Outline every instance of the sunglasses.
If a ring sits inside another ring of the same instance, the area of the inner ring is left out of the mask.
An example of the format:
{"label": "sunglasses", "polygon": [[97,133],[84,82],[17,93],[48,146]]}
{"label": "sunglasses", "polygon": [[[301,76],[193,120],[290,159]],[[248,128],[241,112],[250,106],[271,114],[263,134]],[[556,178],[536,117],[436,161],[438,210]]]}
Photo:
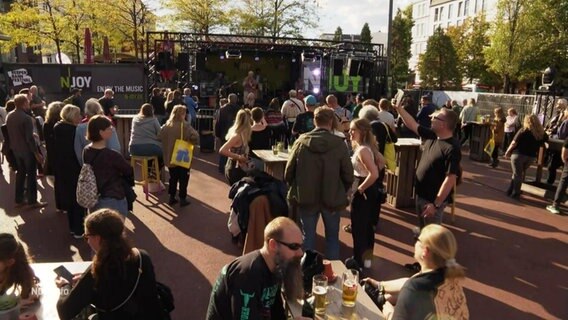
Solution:
{"label": "sunglasses", "polygon": [[287,247],[291,250],[296,251],[302,248],[302,244],[296,243],[289,243],[275,239],[274,239],[276,242]]}

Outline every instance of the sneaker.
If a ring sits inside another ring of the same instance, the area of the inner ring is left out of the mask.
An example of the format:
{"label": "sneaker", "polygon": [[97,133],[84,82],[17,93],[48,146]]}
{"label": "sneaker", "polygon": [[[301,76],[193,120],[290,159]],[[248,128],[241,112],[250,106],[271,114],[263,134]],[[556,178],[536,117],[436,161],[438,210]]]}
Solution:
{"label": "sneaker", "polygon": [[180,199],[180,207],[184,207],[190,204],[191,204],[191,202],[185,199]]}
{"label": "sneaker", "polygon": [[42,208],[47,206],[48,204],[47,202],[37,201],[34,203],[32,203],[27,206],[30,208]]}
{"label": "sneaker", "polygon": [[546,210],[550,212],[551,213],[556,214],[560,214],[560,211],[558,207],[554,205],[550,205],[546,207]]}

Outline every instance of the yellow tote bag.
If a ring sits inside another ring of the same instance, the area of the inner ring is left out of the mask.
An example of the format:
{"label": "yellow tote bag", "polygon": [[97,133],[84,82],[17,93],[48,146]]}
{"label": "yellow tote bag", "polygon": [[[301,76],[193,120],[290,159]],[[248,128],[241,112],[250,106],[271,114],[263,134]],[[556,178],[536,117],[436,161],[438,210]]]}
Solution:
{"label": "yellow tote bag", "polygon": [[495,147],[495,142],[493,132],[492,135],[490,139],[486,145],[484,149],[484,152],[488,154],[491,157]]}
{"label": "yellow tote bag", "polygon": [[182,167],[189,169],[191,166],[193,155],[194,145],[187,141],[183,140],[183,121],[181,124],[181,134],[180,139],[176,139],[172,153],[171,158],[170,164]]}
{"label": "yellow tote bag", "polygon": [[395,172],[397,167],[395,146],[392,142],[392,140],[390,134],[390,130],[387,124],[383,123],[384,126],[386,130],[388,139],[385,143],[384,153],[383,155],[385,159],[387,169],[391,171]]}

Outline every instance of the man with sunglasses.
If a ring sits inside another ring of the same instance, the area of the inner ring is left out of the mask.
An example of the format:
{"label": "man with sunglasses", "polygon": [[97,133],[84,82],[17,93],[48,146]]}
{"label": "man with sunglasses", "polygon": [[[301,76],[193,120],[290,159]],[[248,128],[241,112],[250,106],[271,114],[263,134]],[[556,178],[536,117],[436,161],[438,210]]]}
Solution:
{"label": "man with sunglasses", "polygon": [[444,108],[432,114],[431,119],[431,129],[417,123],[399,103],[396,108],[407,127],[412,131],[419,135],[422,140],[422,154],[416,170],[415,188],[416,198],[416,208],[419,219],[419,224],[421,228],[430,223],[441,224],[445,206],[451,199],[451,192],[456,184],[460,170],[461,153],[459,141],[452,135],[458,120],[457,114],[451,110]]}
{"label": "man with sunglasses", "polygon": [[302,297],[303,293],[300,260],[303,254],[302,245],[302,233],[294,221],[286,217],[277,217],[264,228],[264,244],[261,248],[238,258],[222,268],[221,273],[213,287],[207,313],[207,319],[211,320],[224,319],[239,319],[243,320],[254,319],[287,319],[287,315],[280,295],[283,287],[283,293],[288,297]]}

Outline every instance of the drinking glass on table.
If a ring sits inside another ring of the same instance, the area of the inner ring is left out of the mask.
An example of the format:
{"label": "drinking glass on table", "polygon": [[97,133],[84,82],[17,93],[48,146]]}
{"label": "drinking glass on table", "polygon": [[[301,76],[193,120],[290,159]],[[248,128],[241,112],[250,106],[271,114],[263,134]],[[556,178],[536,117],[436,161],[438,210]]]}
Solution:
{"label": "drinking glass on table", "polygon": [[314,275],[312,281],[312,293],[314,297],[314,308],[316,314],[325,314],[326,308],[327,295],[328,287],[328,278],[324,275]]}
{"label": "drinking glass on table", "polygon": [[274,155],[278,155],[278,147],[277,145],[273,145],[272,148],[273,153]]}
{"label": "drinking glass on table", "polygon": [[351,307],[355,306],[357,295],[357,286],[359,279],[359,272],[354,269],[349,269],[344,271],[342,277],[343,282],[342,287],[342,301],[343,305],[347,307]]}

